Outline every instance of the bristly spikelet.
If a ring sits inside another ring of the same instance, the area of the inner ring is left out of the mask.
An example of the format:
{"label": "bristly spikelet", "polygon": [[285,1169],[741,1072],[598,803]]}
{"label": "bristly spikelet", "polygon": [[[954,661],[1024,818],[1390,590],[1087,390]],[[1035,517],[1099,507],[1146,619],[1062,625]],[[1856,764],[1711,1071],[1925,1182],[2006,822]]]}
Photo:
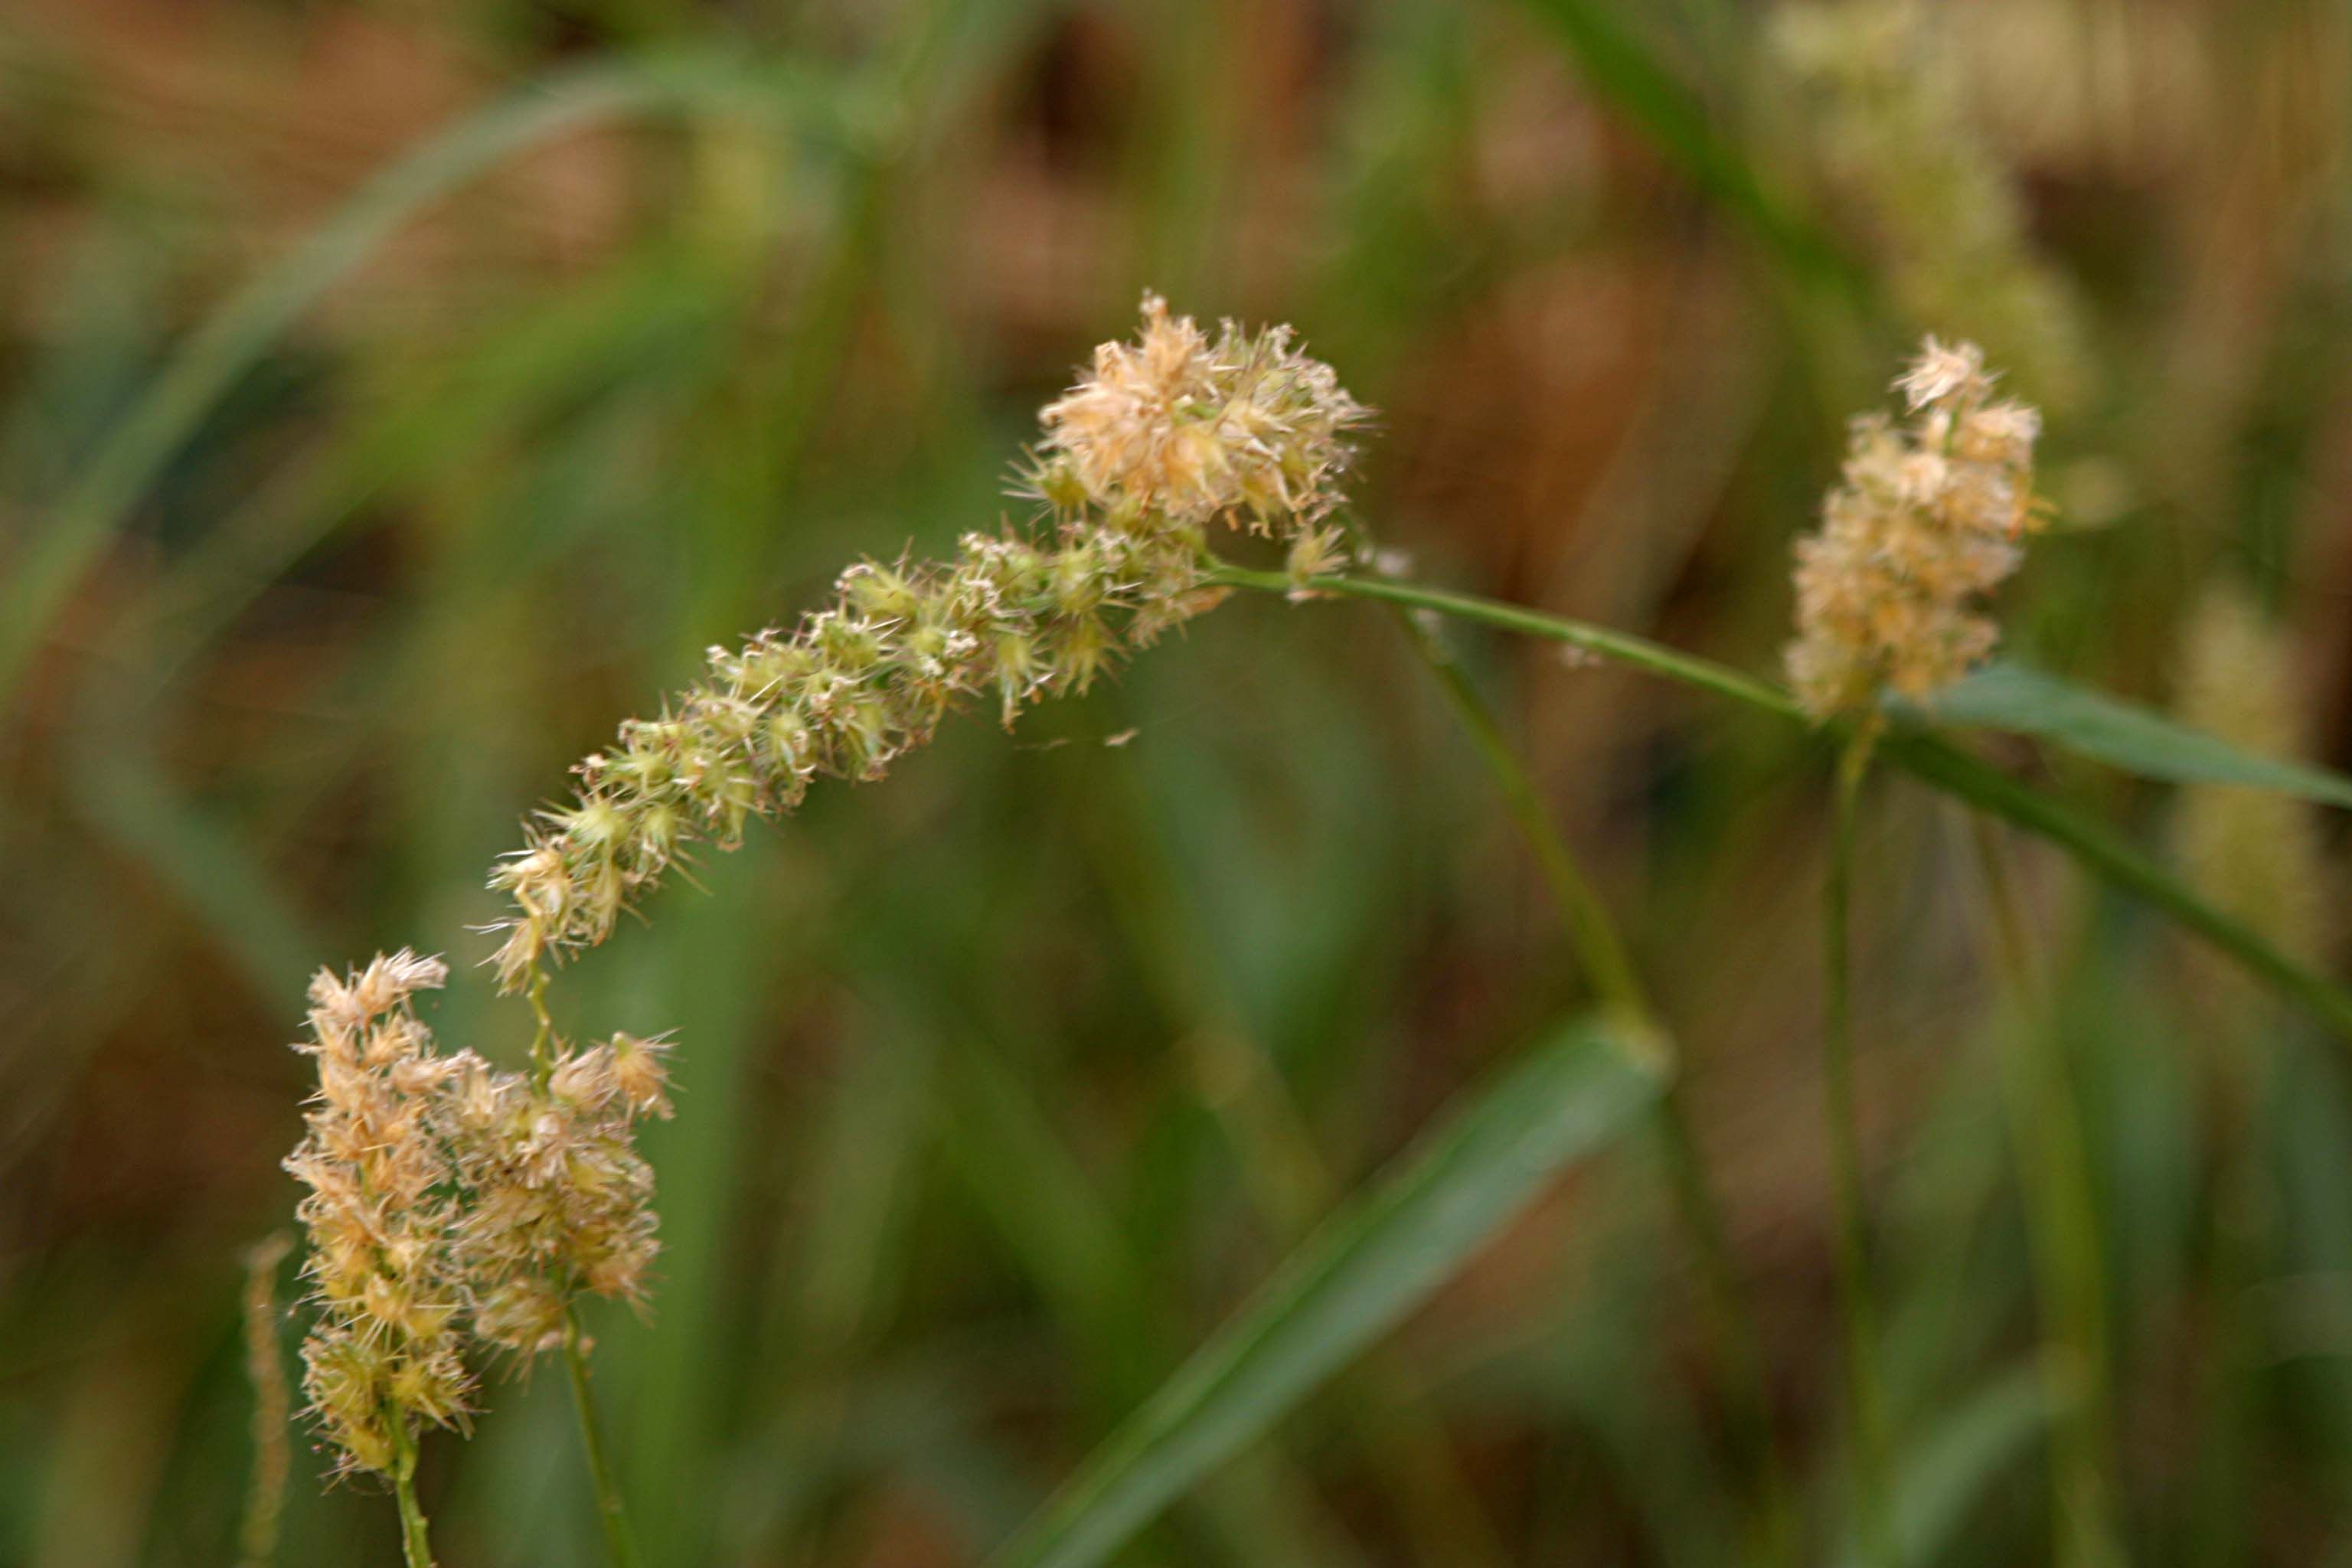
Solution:
{"label": "bristly spikelet", "polygon": [[299,1047],[318,1060],[320,1083],[305,1139],[285,1163],[310,1191],[297,1209],[311,1244],[306,1269],[319,1317],[303,1352],[311,1414],[336,1451],[338,1470],[390,1472],[401,1443],[425,1425],[463,1426],[474,1382],[464,1359],[468,1341],[530,1354],[558,1343],[572,1300],[583,1292],[639,1301],[656,1249],[652,1172],[633,1147],[635,1121],[669,1113],[663,1043],[622,1036],[585,1051],[559,1050],[530,1076],[494,1068],[470,1050],[442,1057],[413,1009],[412,994],[444,983],[445,966],[403,951],[340,980],[322,970],[311,986],[310,1040]]}
{"label": "bristly spikelet", "polygon": [[310,1239],[306,1272],[320,1316],[302,1351],[310,1413],[336,1453],[339,1471],[390,1472],[399,1442],[423,1426],[462,1424],[473,1384],[460,1352],[465,1289],[450,1245],[457,1216],[453,1172],[435,1115],[436,1098],[455,1068],[433,1052],[431,1036],[413,1013],[412,994],[444,984],[445,966],[404,950],[340,979],[322,969],[311,984],[309,1041],[296,1047],[314,1057],[320,1080],[304,1137],[285,1165],[310,1191],[296,1210]]}
{"label": "bristly spikelet", "polygon": [[[2318,820],[2310,805],[2274,791],[2212,784],[2191,784],[2179,792],[2171,832],[2178,858],[2199,892],[2294,959],[2315,964],[2326,944],[2325,864]],[[2175,710],[2184,722],[2253,754],[2292,760],[2306,752],[2307,726],[2296,705],[2296,686],[2284,637],[2242,588],[2223,580],[2205,589],[2188,626]],[[2206,963],[2216,985],[2250,997],[2235,970]]]}
{"label": "bristly spikelet", "polygon": [[731,848],[750,817],[789,814],[817,777],[874,781],[966,701],[990,700],[1008,728],[1024,706],[1053,692],[1083,691],[1129,654],[1216,604],[1220,593],[1205,585],[1207,525],[1220,520],[1279,536],[1302,579],[1337,560],[1339,536],[1327,525],[1350,450],[1345,434],[1368,417],[1327,366],[1300,353],[1287,327],[1249,334],[1227,321],[1213,338],[1149,294],[1137,342],[1103,344],[1079,384],[1045,409],[1039,455],[1014,491],[1043,504],[1030,531],[967,534],[947,562],[859,563],[840,575],[830,605],[804,616],[793,632],[762,631],[738,649],[712,648],[706,679],[673,698],[658,719],[627,721],[612,748],[580,763],[575,799],[528,826],[526,845],[495,868],[489,885],[512,900],[495,963],[502,991],[525,991],[551,963],[608,937],[617,919],[698,841]]}
{"label": "bristly spikelet", "polygon": [[454,1247],[468,1286],[474,1335],[490,1344],[529,1355],[561,1344],[571,1301],[582,1291],[641,1304],[656,1247],[651,1169],[634,1148],[634,1123],[641,1115],[668,1115],[661,1044],[624,1036],[585,1051],[559,1050],[549,1062],[542,1088],[467,1055],[451,1093],[457,1174],[469,1197]]}
{"label": "bristly spikelet", "polygon": [[1816,719],[1868,710],[1885,689],[1915,700],[1928,698],[1990,653],[1999,628],[1975,606],[2020,563],[2022,539],[2044,521],[2031,486],[2039,415],[2021,403],[1996,398],[1978,349],[1967,343],[1946,347],[1930,336],[1919,356],[1896,382],[1911,417],[1900,425],[1877,413],[1855,421],[1840,481],[1824,501],[1821,529],[1796,544],[1797,639],[1788,647],[1788,669],[1799,700]]}
{"label": "bristly spikelet", "polygon": [[1312,525],[1338,503],[1337,481],[1350,453],[1344,434],[1368,415],[1339,385],[1330,367],[1296,352],[1289,328],[1276,327],[1251,336],[1226,321],[1213,342],[1191,317],[1171,317],[1163,299],[1148,293],[1143,301],[1144,329],[1137,343],[1103,343],[1081,383],[1042,411],[1045,460],[1033,478],[1036,494],[1077,492],[1105,509],[1132,508],[1185,523],[1246,521],[1264,531],[1283,521]]}
{"label": "bristly spikelet", "polygon": [[2033,252],[2014,177],[1978,130],[1968,110],[1958,50],[1938,33],[1938,13],[1961,7],[1928,7],[1912,0],[1828,0],[1783,6],[1771,31],[1776,52],[1811,92],[1820,152],[1840,196],[1856,210],[1896,305],[1914,322],[1948,324],[1965,331],[2012,368],[2025,390],[2055,409],[2073,405],[2089,379],[2084,311],[2073,289]]}

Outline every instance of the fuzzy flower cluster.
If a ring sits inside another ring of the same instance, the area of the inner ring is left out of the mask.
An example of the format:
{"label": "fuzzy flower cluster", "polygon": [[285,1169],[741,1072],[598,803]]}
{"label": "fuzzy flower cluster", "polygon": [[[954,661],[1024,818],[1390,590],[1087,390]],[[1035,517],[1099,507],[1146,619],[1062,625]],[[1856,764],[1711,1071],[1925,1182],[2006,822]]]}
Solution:
{"label": "fuzzy flower cluster", "polygon": [[1163,299],[1145,296],[1143,332],[1137,342],[1099,345],[1090,372],[1077,386],[1042,410],[1043,456],[1032,477],[1033,492],[1067,510],[1083,500],[1112,512],[1156,512],[1181,525],[1246,518],[1258,530],[1293,531],[1318,524],[1340,500],[1337,483],[1350,454],[1345,433],[1367,414],[1339,385],[1331,366],[1300,354],[1286,326],[1248,335],[1228,321],[1213,341],[1191,318],[1171,318]]}
{"label": "fuzzy flower cluster", "polygon": [[654,1252],[650,1173],[630,1144],[635,1117],[667,1113],[660,1044],[622,1037],[583,1052],[560,1051],[539,1082],[495,1068],[469,1050],[443,1056],[414,1010],[414,994],[444,984],[446,965],[403,950],[341,978],[324,970],[312,981],[306,1053],[316,1060],[320,1081],[302,1140],[285,1165],[309,1191],[297,1209],[310,1241],[305,1270],[318,1316],[303,1351],[310,1411],[346,1472],[389,1472],[423,1426],[464,1426],[475,1384],[465,1356],[470,1341],[530,1352],[551,1344],[576,1292],[637,1299]]}
{"label": "fuzzy flower cluster", "polygon": [[1898,308],[1913,321],[1955,324],[1991,349],[2029,391],[2053,408],[2074,403],[2088,378],[2083,310],[2074,291],[2033,250],[2014,176],[1975,124],[1962,75],[1962,54],[1939,30],[1938,8],[1909,0],[1813,0],[1782,8],[1772,29],[1776,51],[1809,92],[1818,146],[1837,195],[1856,212]]}
{"label": "fuzzy flower cluster", "polygon": [[1147,295],[1139,341],[1101,346],[1081,383],[1044,411],[1045,438],[1015,492],[1043,503],[1031,528],[966,535],[950,561],[852,565],[837,581],[832,601],[787,631],[763,630],[739,647],[710,649],[708,673],[654,718],[627,720],[612,747],[578,763],[574,798],[529,825],[527,843],[496,868],[489,884],[512,899],[494,962],[503,991],[529,990],[551,963],[607,938],[618,919],[698,841],[732,848],[750,817],[789,815],[815,778],[873,781],[960,705],[991,699],[1006,726],[1034,700],[1087,688],[1117,661],[1218,601],[1203,584],[1209,524],[1244,524],[1287,542],[1292,575],[1302,583],[1337,562],[1340,534],[1328,524],[1349,450],[1344,434],[1367,416],[1326,366],[1299,353],[1286,327],[1248,335],[1229,322],[1213,337]]}
{"label": "fuzzy flower cluster", "polygon": [[296,1210],[311,1243],[306,1271],[320,1316],[304,1349],[305,1387],[312,1413],[347,1468],[388,1472],[394,1466],[397,1424],[457,1424],[464,1420],[473,1383],[461,1352],[465,1286],[454,1243],[459,1218],[451,1164],[434,1108],[455,1070],[413,1011],[412,994],[444,983],[445,966],[404,951],[341,980],[322,970],[310,986],[310,1042],[299,1047],[315,1058],[320,1083],[303,1139],[285,1165],[310,1191]]}
{"label": "fuzzy flower cluster", "polygon": [[514,1073],[498,1071],[469,1052],[448,1100],[446,1114],[456,1175],[469,1202],[457,1235],[475,1337],[494,1346],[529,1354],[560,1344],[571,1300],[580,1291],[641,1303],[656,1247],[652,1171],[635,1149],[633,1131],[639,1117],[670,1115],[662,1056],[667,1045],[623,1035],[585,1050],[560,1049],[551,1058],[541,1087]]}
{"label": "fuzzy flower cluster", "polygon": [[1989,654],[1998,642],[1998,628],[1977,606],[2021,563],[2022,539],[2045,521],[2031,488],[2039,415],[2021,403],[1997,397],[1974,345],[1945,346],[1930,336],[1918,358],[1895,383],[1910,415],[1902,424],[1876,413],[1855,421],[1840,481],[1825,500],[1821,529],[1796,544],[1797,637],[1786,655],[1790,681],[1802,706],[1817,718],[1868,709],[1885,689],[1916,700],[1933,695]]}

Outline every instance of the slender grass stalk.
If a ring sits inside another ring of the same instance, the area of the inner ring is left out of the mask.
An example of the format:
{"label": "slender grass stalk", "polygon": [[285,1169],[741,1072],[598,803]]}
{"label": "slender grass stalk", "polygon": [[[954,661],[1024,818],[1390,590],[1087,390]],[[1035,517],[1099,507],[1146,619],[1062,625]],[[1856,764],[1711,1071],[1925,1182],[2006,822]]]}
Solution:
{"label": "slender grass stalk", "polygon": [[[1880,737],[1877,755],[1931,785],[2047,838],[2109,883],[2144,899],[2231,958],[2257,978],[2305,1008],[2345,1042],[2352,1042],[2352,994],[2292,959],[2242,921],[2226,913],[2106,827],[1932,734],[1897,731]],[[1383,579],[1317,574],[1303,584],[1313,592],[1402,605],[1577,647],[1621,664],[1726,697],[1794,722],[1812,723],[1787,692],[1728,667],[1673,650],[1637,637],[1490,600]],[[1213,584],[1287,594],[1299,585],[1284,574],[1219,564],[1204,579]]]}
{"label": "slender grass stalk", "polygon": [[405,1413],[395,1407],[387,1412],[394,1449],[393,1478],[403,1537],[404,1568],[435,1568],[428,1536],[428,1523],[419,1503],[414,1484],[417,1453],[415,1437],[407,1428]]}
{"label": "slender grass stalk", "polygon": [[1824,904],[1825,1020],[1822,1065],[1837,1232],[1837,1276],[1845,1340],[1858,1537],[1864,1560],[1879,1568],[1895,1568],[1899,1562],[1890,1511],[1890,1460],[1883,1382],[1878,1366],[1877,1319],[1869,1254],[1867,1213],[1856,1110],[1850,936],[1856,808],[1871,754],[1871,739],[1860,733],[1847,741],[1836,771],[1833,837]]}
{"label": "slender grass stalk", "polygon": [[1394,616],[1423,664],[1433,675],[1502,796],[1508,813],[1534,855],[1589,983],[1603,1005],[1645,1030],[1656,1029],[1652,1009],[1617,930],[1598,893],[1551,821],[1537,788],[1488,705],[1424,626],[1399,605]]}
{"label": "slender grass stalk", "polygon": [[1778,688],[1736,669],[1627,634],[1587,623],[1484,598],[1386,578],[1318,574],[1298,584],[1284,573],[1244,568],[1220,563],[1204,576],[1210,584],[1288,594],[1302,586],[1311,592],[1378,601],[1420,609],[1573,646],[1619,663],[1725,696],[1793,721],[1811,722],[1791,696]]}
{"label": "slender grass stalk", "polygon": [[2228,1568],[2248,1562],[2252,1550],[2247,1503],[2253,1491],[2264,1346],[2258,1290],[2273,1244],[2273,1212],[2256,1115],[2270,1092],[2271,1066],[2261,1052],[2279,1043],[2243,1028],[2223,1045],[2250,1058],[2242,1079],[2220,1084],[2215,1104],[2212,1190],[2206,1229],[2209,1256],[2204,1289],[2210,1306],[2205,1342],[2216,1348],[2205,1369],[2199,1406],[2199,1444],[2194,1491],[2187,1512],[2185,1561]]}
{"label": "slender grass stalk", "polygon": [[642,1562],[609,1463],[591,1391],[576,1308],[566,1306],[562,1350],[579,1423],[601,1523],[614,1568],[641,1568]]}
{"label": "slender grass stalk", "polygon": [[254,1394],[252,1433],[254,1454],[253,1468],[238,1532],[240,1568],[266,1568],[277,1556],[290,1459],[286,1435],[291,1404],[278,1343],[274,1286],[278,1267],[294,1244],[291,1234],[280,1230],[248,1249],[243,1312],[247,1364]]}
{"label": "slender grass stalk", "polygon": [[[585,1351],[575,1304],[564,1308],[562,1352],[581,1430],[584,1455],[608,1551],[616,1568],[637,1568],[640,1561],[620,1493],[610,1468],[588,1379]],[[544,1089],[552,1066],[549,1051],[554,1037],[553,1021],[545,1002],[549,976],[543,969],[536,971],[523,993],[536,1022],[530,1055],[533,1083]]]}
{"label": "slender grass stalk", "polygon": [[[1666,1164],[1673,1200],[1698,1262],[1714,1352],[1737,1406],[1738,1440],[1759,1507],[1758,1541],[1768,1561],[1792,1564],[1798,1546],[1785,1466],[1774,1429],[1760,1331],[1733,1255],[1720,1202],[1698,1150],[1679,1072],[1668,1076],[1656,1110],[1659,1145]],[[1473,742],[1544,876],[1571,946],[1596,996],[1639,1038],[1662,1038],[1664,1033],[1609,911],[1542,804],[1540,795],[1490,707],[1425,627],[1402,606],[1391,606],[1396,620]]]}
{"label": "slender grass stalk", "polygon": [[530,1049],[530,1070],[534,1087],[544,1089],[551,1068],[550,1051],[555,1036],[552,1017],[545,1001],[550,981],[547,972],[543,968],[535,970],[524,994],[534,1019],[534,1032]]}
{"label": "slender grass stalk", "polygon": [[2045,1342],[2041,1357],[2053,1418],[2051,1476],[2053,1490],[2054,1562],[2086,1568],[2104,1568],[2122,1561],[2115,1526],[2113,1388],[2105,1321],[2105,1283],[2095,1194],[2082,1117],[2064,1062],[2047,1035],[2047,1009],[1994,825],[1982,813],[1970,813],[1972,837],[1987,897],[1996,960],[2003,973],[2013,1016],[2000,1032],[2003,1093],[2029,1221],[2031,1250]]}

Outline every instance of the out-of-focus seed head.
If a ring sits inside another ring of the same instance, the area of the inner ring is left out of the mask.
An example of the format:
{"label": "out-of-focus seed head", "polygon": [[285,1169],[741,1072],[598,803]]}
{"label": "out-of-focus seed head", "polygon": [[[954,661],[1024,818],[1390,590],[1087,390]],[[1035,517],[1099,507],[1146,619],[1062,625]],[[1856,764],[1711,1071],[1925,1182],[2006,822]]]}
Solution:
{"label": "out-of-focus seed head", "polygon": [[2032,407],[1995,397],[1992,379],[1973,344],[1943,344],[1931,336],[1895,384],[1911,417],[1903,425],[1874,414],[1855,421],[1840,483],[1824,501],[1821,529],[1796,544],[1797,638],[1787,650],[1788,669],[1800,702],[1817,718],[1870,710],[1886,689],[1913,700],[1927,699],[1991,653],[1999,628],[1976,607],[2021,561],[2021,541],[2045,521],[2032,490],[2032,451],[2040,419]]}
{"label": "out-of-focus seed head", "polygon": [[1769,34],[1773,50],[1810,99],[1812,141],[1833,194],[1847,209],[1898,308],[1918,323],[1951,323],[1987,345],[2018,374],[2023,389],[2054,408],[2074,405],[2091,380],[2085,312],[2076,292],[2032,247],[2018,180],[1977,124],[1962,68],[1967,56],[1942,30],[1967,9],[1904,0],[1806,0],[1780,7]]}
{"label": "out-of-focus seed head", "polygon": [[[2309,804],[2273,791],[2213,783],[2183,785],[2176,803],[2171,834],[2178,859],[2199,892],[2294,958],[2316,966],[2328,947],[2327,871],[2319,823]],[[2306,754],[2310,737],[2287,643],[2281,631],[2241,587],[2224,579],[2209,585],[2196,605],[2183,640],[2183,661],[2174,706],[2181,721],[2252,754],[2292,760]],[[2240,1016],[2259,1016],[2262,993],[2232,967],[2199,959],[2195,973],[2207,990]]]}

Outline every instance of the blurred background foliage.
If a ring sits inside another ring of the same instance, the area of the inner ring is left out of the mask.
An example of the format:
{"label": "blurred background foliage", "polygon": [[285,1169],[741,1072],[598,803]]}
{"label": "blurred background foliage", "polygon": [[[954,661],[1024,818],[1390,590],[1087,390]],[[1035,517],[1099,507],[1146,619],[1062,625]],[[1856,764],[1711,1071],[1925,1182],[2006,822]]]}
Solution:
{"label": "blurred background foliage", "polygon": [[[1190,311],[1293,321],[1382,417],[1356,491],[1416,574],[1774,670],[1788,623],[1787,549],[1833,475],[1842,434],[1921,330],[1979,334],[2052,414],[2045,474],[2064,521],[2009,595],[2011,641],[2054,669],[2162,702],[2206,586],[2242,587],[2284,637],[2284,704],[2319,760],[2352,762],[2352,287],[2347,154],[2352,13],[2328,0],[1990,0],[1805,16],[1739,0],[16,0],[0,30],[0,1562],[58,1568],[228,1563],[255,1455],[238,1304],[245,1249],[289,1220],[305,973],[404,942],[478,957],[482,871],[573,759],[695,669],[702,647],[791,618],[854,556],[934,552],[1012,510],[1000,484],[1040,405],[1150,285]],[[1523,847],[1393,626],[1368,605],[1228,605],[1087,700],[1045,707],[1013,737],[970,721],[876,790],[827,790],[577,969],[558,1000],[596,1026],[678,1030],[681,1115],[653,1134],[667,1248],[651,1319],[599,1318],[598,1376],[653,1560],[662,1564],[973,1562],[1452,1091],[1580,999]],[[2125,1544],[2140,1563],[2352,1563],[2352,1085],[2340,1047],[2220,979],[2148,914],[2020,845],[2048,1018],[2091,1148]],[[1737,1459],[1654,1152],[1635,1139],[1567,1183],[1393,1340],[1138,1541],[1133,1563],[1725,1563],[1741,1553]],[[1453,655],[1500,702],[1662,996],[1766,1335],[1775,1412],[1819,1562],[1835,1559],[1844,1506],[1816,1037],[1824,759],[1795,731],[1545,649],[1448,630]],[[1859,1005],[1904,1527],[1921,1563],[2043,1562],[2053,1532],[2027,1235],[2011,1168],[1981,898],[1952,807],[1897,783],[1865,817]],[[596,1561],[559,1379],[494,1384],[477,1437],[428,1443],[425,1487],[448,1563]],[[391,1563],[383,1500],[320,1486],[299,1436],[280,1562]],[[2163,790],[2007,751],[2153,842],[2176,814]],[[445,1040],[513,1052],[520,1012],[464,973],[434,1015]]]}

